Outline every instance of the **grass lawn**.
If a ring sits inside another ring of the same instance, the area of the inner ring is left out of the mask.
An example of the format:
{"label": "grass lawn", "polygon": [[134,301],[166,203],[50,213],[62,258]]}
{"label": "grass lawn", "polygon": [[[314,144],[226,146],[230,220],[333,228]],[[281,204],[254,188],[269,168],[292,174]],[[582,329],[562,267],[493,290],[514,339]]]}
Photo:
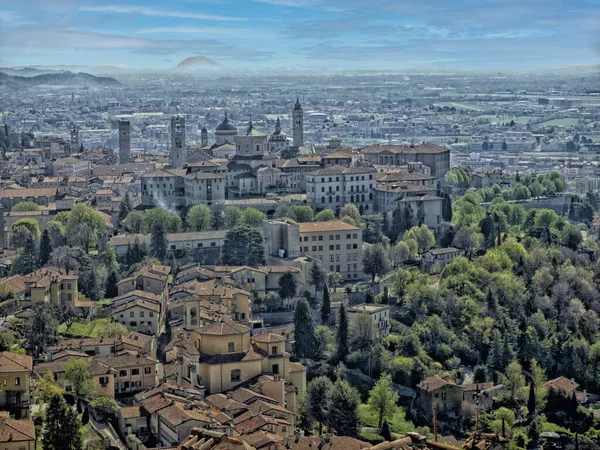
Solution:
{"label": "grass lawn", "polygon": [[104,318],[100,319],[97,319],[88,323],[80,322],[74,322],[68,332],[67,330],[67,324],[63,323],[58,327],[58,332],[66,336],[83,337],[97,337],[98,328],[105,324],[110,323],[111,318]]}

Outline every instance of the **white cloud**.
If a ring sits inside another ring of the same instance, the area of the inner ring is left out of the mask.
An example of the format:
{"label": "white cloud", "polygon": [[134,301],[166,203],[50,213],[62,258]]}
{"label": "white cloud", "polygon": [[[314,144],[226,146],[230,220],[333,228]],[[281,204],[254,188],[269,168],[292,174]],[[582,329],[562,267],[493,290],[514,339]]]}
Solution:
{"label": "white cloud", "polygon": [[160,17],[167,17],[191,19],[201,20],[222,21],[245,21],[245,18],[217,15],[193,13],[189,12],[159,10],[142,6],[110,5],[105,6],[85,6],[80,8],[80,11],[119,14],[135,14],[147,16]]}

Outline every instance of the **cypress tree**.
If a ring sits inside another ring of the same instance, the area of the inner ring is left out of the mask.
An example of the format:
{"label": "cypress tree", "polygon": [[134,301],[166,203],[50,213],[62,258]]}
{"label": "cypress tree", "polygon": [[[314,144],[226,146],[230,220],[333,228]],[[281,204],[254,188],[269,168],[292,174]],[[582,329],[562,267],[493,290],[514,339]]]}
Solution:
{"label": "cypress tree", "polygon": [[390,231],[389,216],[387,211],[384,211],[383,214],[382,222],[381,231],[384,235],[391,239],[390,235]]}
{"label": "cypress tree", "polygon": [[321,316],[322,322],[325,326],[328,323],[331,311],[331,305],[329,291],[326,287],[323,291],[323,297],[321,305]]}
{"label": "cypress tree", "polygon": [[368,290],[365,296],[365,303],[370,304],[374,303],[374,298],[373,294],[371,290]]}
{"label": "cypress tree", "polygon": [[113,298],[117,296],[118,296],[118,287],[117,289],[118,276],[115,271],[111,271],[111,272],[107,278],[106,282],[105,293],[106,298]]}
{"label": "cypress tree", "polygon": [[45,266],[48,261],[49,261],[51,252],[52,252],[52,248],[50,236],[48,230],[44,230],[40,242],[40,256],[39,254],[40,262],[40,266]]}
{"label": "cypress tree", "polygon": [[167,241],[166,225],[162,222],[157,222],[154,226],[151,237],[151,251],[152,255],[161,261],[165,259],[167,251],[168,242]]}
{"label": "cypress tree", "polygon": [[357,390],[350,385],[347,381],[338,379],[330,390],[329,396],[328,427],[334,430],[338,436],[343,436],[356,437],[358,434],[358,425],[359,421],[358,412],[358,407],[360,403],[360,396]]}
{"label": "cypress tree", "polygon": [[316,346],[315,329],[314,321],[309,303],[304,299],[302,299],[297,302],[293,317],[295,330],[294,332],[295,340],[295,353],[298,358],[310,358],[314,356]]}
{"label": "cypress tree", "polygon": [[390,428],[387,420],[384,420],[383,425],[381,431],[381,436],[382,436],[384,440],[389,442],[392,441],[392,437]]}
{"label": "cypress tree", "polygon": [[337,354],[340,361],[345,362],[347,357],[349,353],[349,329],[348,318],[347,313],[343,304],[341,304],[339,312],[338,323],[336,333]]}
{"label": "cypress tree", "polygon": [[529,415],[534,416],[535,414],[536,403],[535,390],[534,382],[533,379],[530,383],[530,386],[528,399],[527,406],[529,413]]}
{"label": "cypress tree", "polygon": [[79,450],[83,448],[83,444],[79,418],[75,410],[67,404],[61,394],[55,394],[51,399],[46,410],[45,417],[45,425],[42,440],[44,450]]}

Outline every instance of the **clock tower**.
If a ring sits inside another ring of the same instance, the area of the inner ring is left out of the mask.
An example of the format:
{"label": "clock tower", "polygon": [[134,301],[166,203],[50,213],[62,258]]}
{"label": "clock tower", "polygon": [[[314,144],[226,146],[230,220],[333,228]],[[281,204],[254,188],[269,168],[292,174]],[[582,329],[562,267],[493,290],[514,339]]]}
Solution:
{"label": "clock tower", "polygon": [[185,120],[183,117],[177,116],[171,118],[171,166],[174,168],[182,168],[187,157],[185,143]]}
{"label": "clock tower", "polygon": [[302,107],[299,101],[299,97],[297,97],[293,112],[293,147],[300,147],[304,145],[303,120],[303,112]]}

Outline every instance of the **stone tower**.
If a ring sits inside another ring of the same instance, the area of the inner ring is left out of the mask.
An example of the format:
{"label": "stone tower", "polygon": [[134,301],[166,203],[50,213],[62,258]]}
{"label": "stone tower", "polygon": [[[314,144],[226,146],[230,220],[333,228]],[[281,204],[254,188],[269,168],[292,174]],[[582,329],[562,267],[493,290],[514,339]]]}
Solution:
{"label": "stone tower", "polygon": [[206,128],[206,127],[203,126],[201,132],[201,145],[203,146],[207,146],[208,144],[208,132]]}
{"label": "stone tower", "polygon": [[178,116],[171,118],[171,166],[174,168],[182,168],[186,159],[185,136],[185,118]]}
{"label": "stone tower", "polygon": [[119,164],[125,164],[130,162],[131,142],[131,130],[129,121],[119,121]]}
{"label": "stone tower", "polygon": [[299,147],[304,145],[303,122],[303,112],[302,107],[299,101],[299,97],[297,97],[293,112],[293,147]]}
{"label": "stone tower", "polygon": [[71,148],[72,153],[76,153],[79,152],[80,143],[79,138],[79,130],[75,127],[71,130],[70,134],[71,144],[72,150]]}

